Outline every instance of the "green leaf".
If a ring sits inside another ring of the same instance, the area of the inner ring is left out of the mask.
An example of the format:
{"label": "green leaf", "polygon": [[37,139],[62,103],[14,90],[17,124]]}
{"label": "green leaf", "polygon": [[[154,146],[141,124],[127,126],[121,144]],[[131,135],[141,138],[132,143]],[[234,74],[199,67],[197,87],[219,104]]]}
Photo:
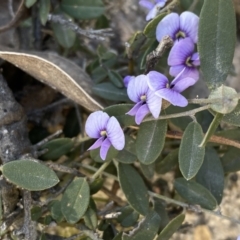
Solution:
{"label": "green leaf", "polygon": [[197,183],[192,181],[188,181],[183,178],[177,178],[179,179],[175,179],[174,186],[176,190],[182,198],[186,200],[189,204],[197,204],[206,209],[214,210],[217,206],[217,202],[215,198],[213,196],[206,188],[201,185]]}
{"label": "green leaf", "polygon": [[108,71],[108,76],[110,80],[116,87],[121,88],[123,87],[123,79],[119,73],[115,71],[111,70]]}
{"label": "green leaf", "polygon": [[34,5],[37,1],[38,0],[25,0],[25,5],[28,9],[29,8]]}
{"label": "green leaf", "polygon": [[126,89],[125,88],[121,89],[116,87],[111,83],[109,83],[103,82],[105,83],[96,84],[94,87],[93,85],[93,89],[92,89],[95,94],[103,98],[108,100],[119,101],[129,101],[129,100]]}
{"label": "green leaf", "polygon": [[[70,48],[74,45],[76,38],[76,33],[70,29],[63,25],[59,23],[51,23],[51,24],[53,31],[55,37],[60,45],[65,48]],[[58,10],[54,13],[59,14],[63,15],[66,19],[72,21],[72,20],[67,14],[63,13]]]}
{"label": "green leaf", "polygon": [[41,156],[41,159],[46,160],[57,160],[62,156],[66,154],[73,148],[74,144],[72,140],[68,138],[58,138],[60,139],[55,139],[48,142],[41,146],[41,150],[46,149],[48,149],[48,152]]}
{"label": "green leaf", "polygon": [[235,109],[230,113],[223,116],[222,121],[223,121],[229,124],[236,126],[240,126],[240,103],[239,101]]}
{"label": "green leaf", "polygon": [[226,114],[232,112],[236,107],[238,103],[237,93],[236,90],[230,87],[222,86],[212,91],[209,96],[209,99],[220,99],[218,98],[222,99],[215,103],[212,103],[211,106],[212,110],[219,113]]}
{"label": "green leaf", "polygon": [[157,160],[156,168],[156,172],[159,174],[164,174],[170,171],[175,167],[177,166],[178,162],[179,149],[178,148],[174,150],[173,150],[162,160],[158,162]]}
{"label": "green leaf", "polygon": [[122,234],[124,233],[121,232],[119,233],[115,236],[113,240],[122,240]]}
{"label": "green leaf", "polygon": [[129,206],[125,206],[127,207],[124,207],[120,210],[121,214],[117,219],[117,220],[121,225],[123,227],[130,227],[135,225],[139,217],[139,214],[133,210],[133,208]]}
{"label": "green leaf", "polygon": [[181,9],[185,11],[189,11],[189,10],[189,8],[193,5],[191,4],[195,4],[194,7],[195,8],[190,10],[191,11],[192,11],[198,15],[199,15],[203,4],[204,0],[198,0],[197,3],[197,4],[191,0],[180,0]]}
{"label": "green leaf", "polygon": [[93,182],[90,183],[90,194],[92,195],[96,193],[102,188],[104,181],[104,179],[103,179],[99,177],[100,178],[96,178]]}
{"label": "green leaf", "polygon": [[198,46],[201,62],[201,69],[204,75],[204,79],[206,83],[210,89],[214,89],[220,86],[225,81],[228,74],[232,66],[233,54],[234,54],[236,38],[236,25],[235,12],[232,0],[205,0],[203,6],[200,16],[199,29],[199,35]]}
{"label": "green leaf", "polygon": [[98,222],[97,215],[95,210],[89,207],[83,217],[85,224],[89,229],[94,230],[96,229]]}
{"label": "green leaf", "polygon": [[35,206],[31,208],[31,219],[34,221],[38,221],[38,220],[42,215],[42,208],[38,206]]}
{"label": "green leaf", "polygon": [[141,163],[147,165],[152,163],[157,159],[161,152],[163,148],[165,141],[165,137],[167,129],[167,121],[165,120],[154,120],[147,122],[143,122],[140,126],[137,137],[136,144],[137,157]]}
{"label": "green leaf", "polygon": [[136,228],[127,235],[128,234],[123,233],[122,240],[150,240],[154,239],[154,238],[157,233],[159,227],[160,221],[161,220],[159,216],[155,211],[151,210],[146,216],[139,224]]}
{"label": "green leaf", "polygon": [[131,57],[137,57],[140,51],[140,50],[144,44],[147,38],[146,37],[143,33],[144,32],[136,32],[134,36],[131,38],[129,42],[130,46],[128,51],[130,52]]}
{"label": "green leaf", "polygon": [[225,173],[234,172],[235,172],[240,170],[240,149],[238,149],[233,147],[229,147],[228,151],[224,154],[223,158],[221,159],[223,168]]}
{"label": "green leaf", "polygon": [[17,161],[12,161],[7,163],[3,165],[2,170],[3,176],[10,182],[22,188],[32,191],[39,191],[50,188],[56,185],[59,181],[58,177],[57,176],[54,171],[42,164],[33,160],[15,160]]}
{"label": "green leaf", "polygon": [[202,185],[210,191],[217,201],[219,205],[220,204],[223,196],[224,182],[224,173],[222,165],[218,155],[215,149],[211,148],[206,148],[206,152],[205,154],[204,161],[197,175],[196,176],[196,181]]}
{"label": "green leaf", "polygon": [[73,224],[79,221],[81,218],[85,213],[89,204],[90,196],[90,191],[89,186],[87,182],[84,178],[76,178],[68,187],[64,193],[61,202],[61,209],[64,216],[67,221],[68,222]]}
{"label": "green leaf", "polygon": [[130,205],[139,213],[143,215],[146,215],[148,211],[149,207],[148,198],[148,192],[146,187],[142,179],[138,173],[132,166],[125,164],[123,164],[119,163],[118,168],[118,175],[121,187]]}
{"label": "green leaf", "polygon": [[183,214],[181,214],[179,215],[170,221],[167,226],[163,229],[156,240],[169,240],[174,233],[179,229],[183,222],[185,218],[185,215]]}
{"label": "green leaf", "polygon": [[51,5],[50,0],[40,0],[39,12],[40,18],[42,25],[45,25],[48,19],[48,13],[49,15]]}
{"label": "green leaf", "polygon": [[78,19],[91,19],[96,18],[100,16],[104,13],[105,10],[103,2],[100,0],[62,0],[61,4],[61,8],[67,13],[71,16]]}
{"label": "green leaf", "polygon": [[189,124],[184,133],[182,139],[180,146],[179,153],[179,164],[180,170],[182,173],[185,179],[189,180],[195,176],[200,168],[203,162],[205,150],[204,146],[200,148],[199,146],[203,139],[203,133],[200,125],[196,122],[193,122]]}
{"label": "green leaf", "polygon": [[153,178],[155,171],[155,161],[154,163],[147,165],[143,165],[145,164],[140,163],[140,167],[143,174],[146,178],[150,180],[151,179]]}
{"label": "green leaf", "polygon": [[54,220],[56,220],[57,223],[61,223],[59,222],[63,221],[64,217],[62,212],[61,209],[61,202],[58,200],[54,200],[51,204],[51,215]]}
{"label": "green leaf", "polygon": [[108,107],[103,110],[104,112],[108,113],[109,116],[115,116],[121,125],[126,126],[136,125],[135,124],[135,122],[134,117],[131,116],[126,114],[133,106],[133,104],[119,104],[115,105],[112,105]]}
{"label": "green leaf", "polygon": [[151,38],[156,38],[156,28],[158,24],[167,14],[168,13],[162,13],[156,17],[147,24],[143,31],[143,33],[144,33],[146,37]]}
{"label": "green leaf", "polygon": [[153,206],[154,210],[158,213],[161,219],[161,221],[159,225],[159,231],[165,228],[169,222],[169,218],[168,213],[166,209],[166,203],[158,199],[154,199]]}

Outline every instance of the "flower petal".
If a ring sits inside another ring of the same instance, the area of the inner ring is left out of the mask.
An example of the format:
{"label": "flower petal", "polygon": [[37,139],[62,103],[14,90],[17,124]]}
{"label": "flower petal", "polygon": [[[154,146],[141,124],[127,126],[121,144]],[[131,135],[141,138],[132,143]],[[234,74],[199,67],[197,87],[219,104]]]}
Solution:
{"label": "flower petal", "polygon": [[158,118],[160,114],[162,103],[162,98],[158,97],[160,96],[155,95],[155,92],[154,92],[150,90],[149,90],[147,94],[147,104],[150,111],[154,118]]}
{"label": "flower petal", "polygon": [[159,42],[161,41],[163,37],[167,35],[171,37],[174,41],[175,39],[175,33],[178,32],[180,25],[179,19],[179,15],[175,13],[170,13],[172,14],[169,14],[165,17],[160,22],[157,26],[156,31],[156,37]]}
{"label": "flower petal", "polygon": [[176,42],[172,48],[169,54],[168,60],[168,64],[169,66],[184,65],[188,57],[191,57],[194,52],[194,44],[191,38],[185,38],[180,41]]}
{"label": "flower petal", "polygon": [[186,33],[188,38],[189,36],[195,44],[198,40],[198,33],[199,17],[195,14],[191,12],[185,11],[187,12],[183,12],[180,16],[180,29]]}
{"label": "flower petal", "polygon": [[138,103],[134,105],[134,107],[129,110],[126,114],[133,116],[135,116],[138,110],[143,104],[143,102],[138,102]]}
{"label": "flower petal", "polygon": [[199,53],[194,53],[191,58],[192,62],[193,60],[193,65],[195,66],[199,66],[200,64],[200,60]]}
{"label": "flower petal", "polygon": [[160,2],[156,4],[149,12],[146,17],[146,21],[148,21],[154,18],[155,18],[155,17],[158,13],[160,8],[162,8],[165,4],[164,2]]}
{"label": "flower petal", "polygon": [[184,68],[185,70],[185,65],[176,65],[178,66],[174,66],[170,67],[169,74],[172,76],[176,76],[180,73],[181,73]]}
{"label": "flower petal", "polygon": [[140,2],[139,0],[139,5],[140,5],[150,10],[154,7],[154,4],[151,2],[147,0],[141,0]]}
{"label": "flower petal", "polygon": [[127,91],[129,97],[132,101],[136,103],[142,100],[139,98],[143,95],[145,95],[149,88],[147,82],[148,77],[145,75],[139,75],[130,81],[128,86]]}
{"label": "flower petal", "polygon": [[101,137],[87,150],[92,150],[100,147],[105,138],[106,137]]}
{"label": "flower petal", "polygon": [[197,81],[199,78],[199,73],[198,69],[197,69],[194,67],[185,67],[181,69],[182,71],[175,75],[171,74],[174,73],[172,72],[177,73],[177,70],[180,70],[180,66],[182,66],[181,64],[178,69],[177,66],[171,67],[170,69],[170,73],[172,76],[176,76],[176,77],[171,83],[171,85],[174,85],[183,78],[190,77],[188,78],[193,78]]}
{"label": "flower petal", "polygon": [[187,106],[188,102],[186,98],[179,93],[171,89],[169,89],[165,88],[167,89],[162,89],[155,92],[155,94],[170,102],[172,105],[177,106],[183,107]]}
{"label": "flower petal", "polygon": [[130,81],[136,77],[128,75],[124,77],[123,82],[125,87],[127,88]]}
{"label": "flower petal", "polygon": [[100,157],[104,160],[106,159],[107,153],[111,145],[111,143],[107,137],[103,142],[100,149]]}
{"label": "flower petal", "polygon": [[193,78],[187,77],[188,78],[183,78],[176,83],[172,88],[172,90],[179,92],[179,93],[183,91],[189,87],[193,85],[197,82],[197,80]]}
{"label": "flower petal", "polygon": [[86,122],[85,129],[86,132],[89,137],[94,138],[99,138],[101,137],[100,132],[103,130],[105,130],[107,123],[110,117],[109,117],[107,113],[101,111],[98,111],[91,113],[88,118]]}
{"label": "flower petal", "polygon": [[145,116],[150,112],[148,107],[147,104],[145,104],[141,106],[136,114],[135,119],[136,124],[137,124],[139,125],[142,121]]}
{"label": "flower petal", "polygon": [[168,85],[168,80],[166,76],[156,71],[151,71],[147,74],[148,78],[147,81],[149,88],[153,91],[160,90],[158,89],[166,88],[167,83]]}
{"label": "flower petal", "polygon": [[124,147],[125,143],[125,139],[123,131],[118,121],[115,117],[111,117],[110,120],[109,120],[106,128],[107,132],[107,137],[115,149],[116,148],[118,150],[122,150]]}
{"label": "flower petal", "polygon": [[164,3],[164,6],[166,4],[167,0],[155,0],[156,3]]}

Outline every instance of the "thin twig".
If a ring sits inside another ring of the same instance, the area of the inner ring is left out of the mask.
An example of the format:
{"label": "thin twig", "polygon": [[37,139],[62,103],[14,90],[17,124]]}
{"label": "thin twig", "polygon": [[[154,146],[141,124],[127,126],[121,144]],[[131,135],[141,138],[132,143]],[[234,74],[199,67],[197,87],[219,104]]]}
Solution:
{"label": "thin twig", "polygon": [[193,12],[195,9],[199,1],[200,0],[193,0],[192,4],[191,5],[188,10],[188,11]]}
{"label": "thin twig", "polygon": [[161,116],[157,119],[152,118],[154,117],[149,117],[142,121],[145,122],[156,120],[160,120],[173,118],[177,118],[187,116],[193,116],[197,113],[208,109],[210,108],[210,105],[207,105],[191,110],[180,113],[165,115],[166,116]]}
{"label": "thin twig", "polygon": [[94,30],[90,29],[86,30],[82,29],[71,20],[65,19],[67,18],[61,15],[57,15],[49,14],[48,17],[48,21],[50,21],[54,23],[58,23],[72,30],[78,34],[82,35],[89,38],[98,40],[103,41],[107,39],[105,38],[112,37],[113,35],[112,29],[108,28],[104,29]]}

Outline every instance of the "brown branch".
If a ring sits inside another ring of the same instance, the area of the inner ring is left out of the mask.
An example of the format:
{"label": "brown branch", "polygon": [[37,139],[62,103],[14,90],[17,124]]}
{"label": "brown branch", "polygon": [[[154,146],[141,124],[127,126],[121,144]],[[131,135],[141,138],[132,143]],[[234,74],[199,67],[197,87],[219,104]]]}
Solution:
{"label": "brown branch", "polygon": [[[222,137],[214,135],[210,137],[209,142],[216,143],[224,145],[232,146],[240,149],[240,142],[229,139]],[[167,138],[180,139],[182,139],[183,135],[183,133],[175,131],[168,131],[166,135]]]}

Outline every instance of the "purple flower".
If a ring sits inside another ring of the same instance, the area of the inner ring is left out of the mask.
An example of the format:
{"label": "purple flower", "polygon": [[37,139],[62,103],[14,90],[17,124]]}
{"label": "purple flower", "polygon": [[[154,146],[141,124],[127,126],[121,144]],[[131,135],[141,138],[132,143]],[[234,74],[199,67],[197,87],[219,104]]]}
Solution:
{"label": "purple flower", "polygon": [[169,36],[175,41],[183,38],[190,37],[194,43],[197,43],[198,39],[198,29],[199,17],[193,13],[186,11],[187,12],[183,12],[180,16],[176,13],[172,13],[163,18],[159,23],[156,29],[156,37],[159,42],[161,41],[163,37],[167,35]]}
{"label": "purple flower", "polygon": [[86,132],[89,137],[97,139],[97,141],[87,150],[92,150],[97,148],[100,147],[100,156],[104,161],[106,158],[106,156],[109,149],[111,145],[116,149],[118,150],[122,150],[124,148],[125,142],[124,134],[122,129],[119,123],[115,117],[109,117],[107,113],[101,111],[97,111],[95,112],[90,114],[86,122],[85,129]]}
{"label": "purple flower", "polygon": [[238,236],[237,240],[240,240],[240,236]]}
{"label": "purple flower", "polygon": [[158,13],[160,8],[164,7],[164,4],[165,6],[167,0],[155,0],[155,4],[153,3],[149,0],[142,0],[138,2],[140,3],[139,4],[144,7],[148,9],[149,11],[149,12],[146,17],[146,21],[148,21],[154,18]]}
{"label": "purple flower", "polygon": [[172,104],[172,105],[177,106],[183,107],[187,106],[188,102],[186,98],[180,94],[180,93],[186,89],[190,86],[194,85],[197,81],[194,79],[189,77],[185,78],[181,78],[181,72],[169,85],[169,82],[166,76],[158,72],[154,71],[150,71],[148,74],[148,84],[151,90],[158,96],[166,100]]}
{"label": "purple flower", "polygon": [[[182,76],[181,74],[181,78],[188,77],[193,78],[197,80],[199,79],[199,72],[197,68],[196,67],[200,65],[199,53],[194,53],[194,49],[195,47],[193,42],[190,38],[186,38],[176,43],[175,43],[170,52],[168,59],[168,65],[171,66],[170,69],[170,75],[175,76],[176,76],[181,72],[183,71]],[[184,72],[183,70],[185,68]]]}
{"label": "purple flower", "polygon": [[123,82],[125,87],[127,88],[130,81],[136,77],[128,75],[124,77]]}
{"label": "purple flower", "polygon": [[136,103],[132,109],[127,113],[126,114],[133,116],[135,116],[135,122],[139,125],[147,114],[151,112],[154,118],[158,118],[161,110],[162,99],[155,95],[153,91],[151,91],[149,87],[147,82],[148,80],[148,76],[144,75],[139,75],[130,81],[127,90],[128,95],[131,100]]}

